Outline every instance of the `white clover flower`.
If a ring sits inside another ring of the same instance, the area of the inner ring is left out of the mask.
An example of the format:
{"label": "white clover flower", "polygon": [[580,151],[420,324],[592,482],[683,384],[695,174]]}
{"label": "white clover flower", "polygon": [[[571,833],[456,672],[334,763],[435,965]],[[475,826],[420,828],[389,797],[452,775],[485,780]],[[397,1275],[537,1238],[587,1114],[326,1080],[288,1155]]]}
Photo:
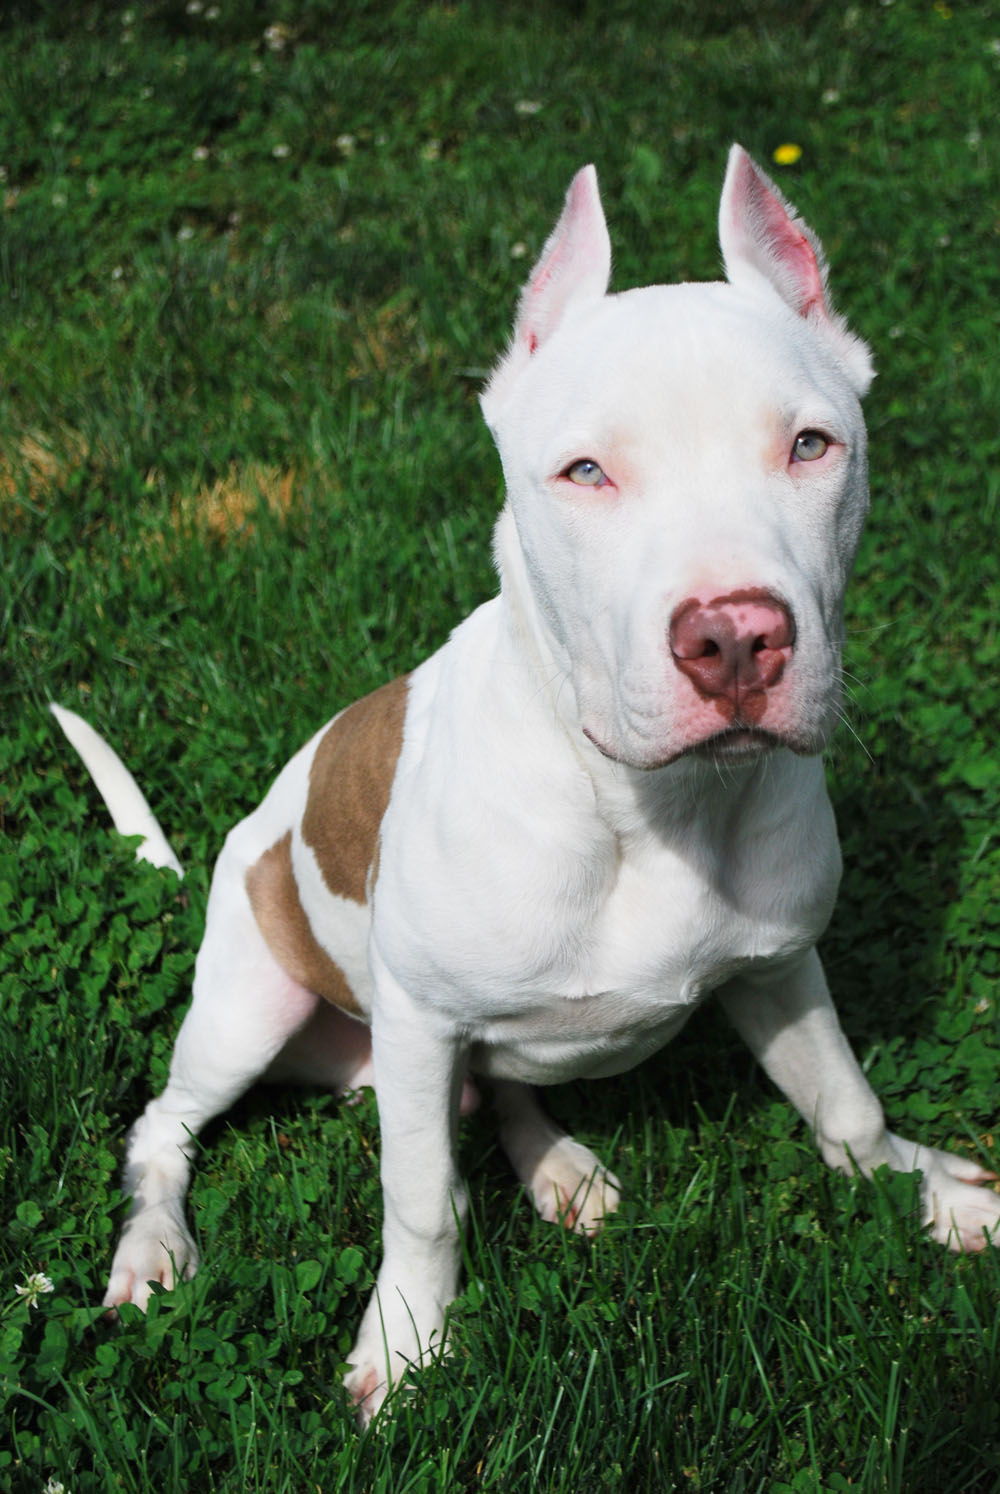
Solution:
{"label": "white clover flower", "polygon": [[66,1494],[65,1487],[62,1482],[50,1476],[41,1494]]}
{"label": "white clover flower", "polygon": [[192,155],[194,160],[199,161],[203,161],[209,158],[210,151],[207,146],[201,145],[194,148]]}
{"label": "white clover flower", "polygon": [[354,154],[357,143],[357,139],[353,134],[347,133],[343,133],[337,137],[336,144],[341,153],[346,157],[350,157]]}
{"label": "white clover flower", "polygon": [[532,116],[540,112],[543,106],[541,101],[532,99],[523,99],[516,102],[514,106],[516,114],[523,116]]}
{"label": "white clover flower", "polygon": [[33,1273],[27,1277],[23,1285],[16,1285],[15,1290],[16,1294],[25,1300],[26,1304],[29,1308],[35,1306],[40,1296],[54,1291],[52,1280],[42,1273]]}
{"label": "white clover flower", "polygon": [[291,155],[291,147],[285,143],[279,143],[274,146],[271,153],[274,158],[279,159],[284,159]]}

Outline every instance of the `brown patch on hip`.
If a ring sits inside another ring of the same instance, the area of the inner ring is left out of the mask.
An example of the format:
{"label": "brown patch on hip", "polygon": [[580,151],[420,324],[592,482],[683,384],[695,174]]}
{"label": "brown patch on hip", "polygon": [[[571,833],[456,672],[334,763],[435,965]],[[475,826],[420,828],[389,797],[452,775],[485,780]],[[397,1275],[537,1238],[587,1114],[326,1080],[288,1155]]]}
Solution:
{"label": "brown patch on hip", "polygon": [[356,1016],[364,1015],[343,972],[317,941],[300,900],[291,860],[291,831],[288,831],[247,870],[245,882],[252,909],[264,939],[278,963],[294,980],[346,1012]]}
{"label": "brown patch on hip", "polygon": [[[347,708],[330,726],[318,744],[311,767],[301,830],[302,840],[313,852],[329,892],[362,905],[367,904],[369,880],[377,867],[380,828],[388,803],[401,746],[409,683],[404,675]],[[291,830],[249,867],[245,881],[253,913],[270,950],[284,970],[296,981],[350,1014],[364,1014],[343,972],[318,941],[301,902],[291,859]]]}

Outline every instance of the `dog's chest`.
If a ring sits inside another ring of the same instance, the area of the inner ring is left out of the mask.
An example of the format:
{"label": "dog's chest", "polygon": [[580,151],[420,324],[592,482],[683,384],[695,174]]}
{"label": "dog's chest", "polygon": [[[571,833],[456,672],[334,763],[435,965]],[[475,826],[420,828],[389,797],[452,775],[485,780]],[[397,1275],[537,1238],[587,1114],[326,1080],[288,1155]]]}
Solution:
{"label": "dog's chest", "polygon": [[[559,942],[545,944],[555,931],[551,925],[524,930],[523,951],[535,949],[540,957],[529,968],[525,959],[509,961],[505,996],[469,1026],[477,1040],[475,1067],[493,1074],[540,1082],[613,1073],[632,1066],[672,1038],[702,999],[749,963],[788,953],[799,942],[794,929],[763,924],[721,901],[710,888],[675,885],[669,902],[627,875],[590,924],[563,925]],[[499,995],[493,986],[495,963],[488,979],[489,995]]]}
{"label": "dog's chest", "polygon": [[534,945],[542,957],[530,972],[522,962],[510,962],[504,1007],[468,1023],[475,1038],[474,1068],[493,1075],[549,1084],[573,1077],[601,1077],[627,1070],[671,1040],[698,1004],[709,994],[748,965],[788,958],[810,941],[800,919],[763,920],[737,905],[709,884],[672,877],[662,890],[628,871],[590,924],[562,928],[562,947],[545,944],[553,926],[525,929],[525,950]]}
{"label": "dog's chest", "polygon": [[477,1070],[542,1083],[627,1069],[671,1038],[702,999],[747,966],[788,959],[811,944],[827,918],[837,871],[813,865],[807,874],[779,879],[772,864],[779,850],[760,841],[752,845],[704,825],[686,828],[675,846],[651,838],[627,845],[608,831],[586,846],[535,843],[530,853],[496,856],[489,876],[463,888],[454,883],[445,907],[423,904],[418,913],[421,940],[396,944],[397,968],[409,991],[470,1034]]}

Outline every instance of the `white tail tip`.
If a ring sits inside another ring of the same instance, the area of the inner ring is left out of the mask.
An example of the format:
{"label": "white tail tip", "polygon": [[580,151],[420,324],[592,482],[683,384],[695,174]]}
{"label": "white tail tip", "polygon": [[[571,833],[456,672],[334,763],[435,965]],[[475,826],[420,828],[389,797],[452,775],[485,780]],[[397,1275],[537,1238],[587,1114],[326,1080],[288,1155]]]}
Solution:
{"label": "white tail tip", "polygon": [[182,878],[183,869],[133,776],[108,743],[79,715],[52,702],[49,708],[90,774],[107,807],[116,828],[123,835],[144,837],[137,851],[137,858],[148,861],[155,866],[171,868]]}

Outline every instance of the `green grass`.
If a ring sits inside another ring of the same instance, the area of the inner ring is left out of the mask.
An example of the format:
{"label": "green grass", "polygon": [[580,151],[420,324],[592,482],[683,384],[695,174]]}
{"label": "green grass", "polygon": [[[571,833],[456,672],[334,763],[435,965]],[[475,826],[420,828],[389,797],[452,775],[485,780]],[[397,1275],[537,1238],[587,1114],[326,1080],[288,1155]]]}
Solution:
{"label": "green grass", "polygon": [[[875,349],[880,375],[868,403],[874,509],[849,600],[850,723],[829,756],[848,869],[824,955],[846,1027],[898,1130],[995,1160],[1000,950],[1000,595],[995,116],[1000,34],[988,4],[646,3],[280,3],[65,5],[7,4],[0,19],[0,976],[0,1150],[5,1222],[0,1310],[0,1487],[20,1491],[219,1491],[672,1490],[986,1494],[1000,1487],[1000,1266],[996,1255],[954,1260],[916,1237],[914,1179],[859,1183],[826,1174],[801,1128],[710,1011],[629,1081],[554,1091],[554,1112],[609,1160],[626,1185],[622,1211],[590,1246],[539,1223],[509,1177],[484,1114],[462,1132],[471,1196],[466,1289],[455,1310],[455,1357],[427,1374],[378,1437],[358,1438],[338,1378],[377,1260],[380,1208],[374,1104],[345,1109],[323,1095],[257,1091],[206,1136],[190,1207],[207,1263],[195,1282],[112,1328],[96,1311],[121,1210],[117,1181],[124,1131],[164,1075],[199,939],[210,865],[227,828],[254,803],[281,762],[336,708],[422,658],[494,584],[488,546],[501,480],[475,401],[482,373],[504,343],[519,286],[578,164],[598,163],[621,286],[718,273],[714,221],[725,150],[737,137],[766,165],[782,142],[802,146],[797,165],[771,168],[828,246],[837,301]],[[114,739],[147,789],[189,872],[183,885],[133,861],[44,709],[50,698],[78,708]],[[38,1271],[54,1284],[30,1309],[13,1288]]]}

